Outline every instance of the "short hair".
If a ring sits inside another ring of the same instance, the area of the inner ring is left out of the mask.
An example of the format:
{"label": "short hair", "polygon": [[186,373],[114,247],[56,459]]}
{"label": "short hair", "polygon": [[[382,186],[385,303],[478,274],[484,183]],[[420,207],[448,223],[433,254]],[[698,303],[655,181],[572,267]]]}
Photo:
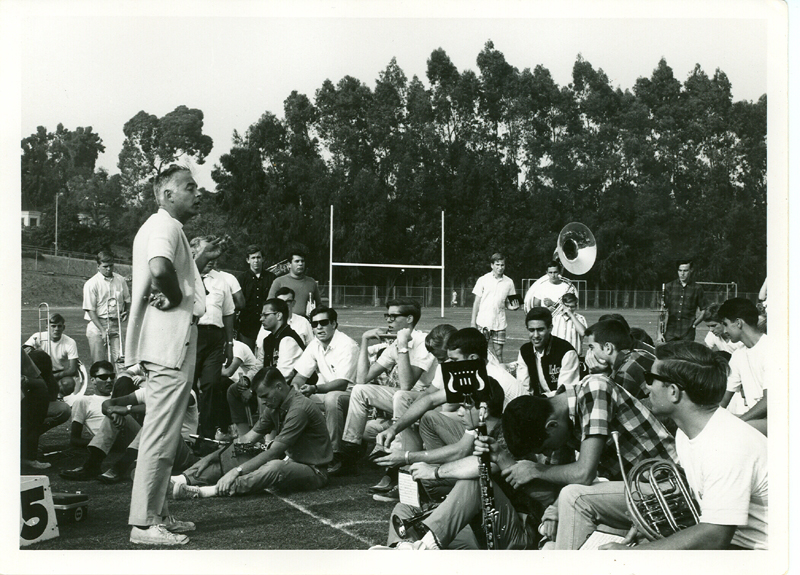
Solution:
{"label": "short hair", "polygon": [[281,299],[276,297],[268,299],[264,302],[264,306],[269,305],[272,309],[274,311],[282,314],[284,323],[288,321],[289,311],[287,302]]}
{"label": "short hair", "polygon": [[564,294],[561,299],[562,299],[562,303],[567,304],[574,304],[578,305],[579,299],[577,295],[571,292]]}
{"label": "short hair", "polygon": [[719,312],[720,304],[716,303],[712,303],[705,308],[703,314],[702,321],[707,322],[720,322]]}
{"label": "short hair", "polygon": [[630,334],[630,330],[623,324],[616,320],[599,321],[585,330],[584,337],[593,336],[595,341],[600,344],[612,343],[617,350],[631,350],[633,346],[633,342]]}
{"label": "short hair", "polygon": [[688,257],[683,257],[685,258],[678,259],[676,262],[676,269],[680,267],[682,265],[689,265],[693,270],[693,259]]}
{"label": "short hair", "polygon": [[337,322],[338,315],[336,311],[333,309],[324,305],[320,305],[313,309],[309,315],[309,319],[310,319],[317,315],[323,314],[327,314],[328,319],[334,322]]}
{"label": "short hair", "polygon": [[536,320],[543,321],[547,327],[552,327],[552,314],[549,309],[545,307],[538,306],[530,309],[526,315],[525,320],[525,324],[527,328],[528,322]]}
{"label": "short hair", "polygon": [[89,372],[90,377],[96,377],[100,369],[103,369],[112,373],[116,373],[113,364],[107,360],[99,360],[91,365]]}
{"label": "short hair", "polygon": [[741,319],[751,327],[757,327],[758,321],[758,309],[752,302],[744,298],[730,298],[722,304],[718,310],[719,317],[733,322],[737,319]]}
{"label": "short hair", "polygon": [[49,324],[51,325],[60,324],[65,324],[65,320],[63,316],[59,313],[55,313],[50,316],[49,320]]}
{"label": "short hair", "polygon": [[487,385],[489,392],[489,397],[487,402],[487,408],[490,415],[497,418],[501,418],[505,401],[505,391],[496,379],[489,377],[488,380]]}
{"label": "short hair", "polygon": [[394,299],[387,301],[386,305],[387,309],[390,307],[399,307],[400,311],[403,316],[412,315],[414,326],[418,323],[421,316],[421,306],[417,301],[409,298],[400,298],[398,299]]}
{"label": "short hair", "polygon": [[523,458],[532,453],[540,453],[544,441],[548,438],[545,425],[548,419],[554,412],[554,408],[548,399],[540,396],[522,395],[512,400],[506,407],[502,416],[502,424],[503,434],[509,451],[516,458]]}
{"label": "short hair", "polygon": [[446,344],[449,337],[457,331],[455,327],[449,324],[439,324],[432,329],[427,335],[425,339],[426,348],[430,351],[432,349],[446,349]]}
{"label": "short hair", "polygon": [[301,248],[294,248],[288,251],[288,258],[290,262],[292,261],[295,256],[299,256],[305,260],[307,257],[306,252]]}
{"label": "short hair", "polygon": [[159,200],[176,174],[180,172],[191,172],[188,167],[175,164],[172,164],[165,169],[156,176],[153,183],[154,193],[158,204],[161,205]]}
{"label": "short hair", "polygon": [[630,334],[633,340],[645,343],[651,346],[654,346],[654,342],[650,335],[643,329],[638,327],[630,328]]}
{"label": "short hair", "polygon": [[271,366],[273,367],[265,367],[261,369],[254,375],[253,380],[254,388],[257,392],[260,387],[271,387],[278,383],[282,383],[286,384],[285,378],[277,367]]}
{"label": "short hair", "polygon": [[261,253],[261,254],[263,258],[263,251],[258,245],[254,244],[249,244],[246,249],[246,253],[248,258],[252,255],[256,253]]}
{"label": "short hair", "polygon": [[601,315],[598,321],[604,321],[613,320],[617,321],[621,323],[630,331],[630,327],[627,321],[621,314],[617,313],[610,313]]}
{"label": "short hair", "polygon": [[506,257],[502,252],[494,252],[490,257],[490,263],[493,263],[500,260],[505,261]]}
{"label": "short hair", "polygon": [[196,236],[191,239],[189,243],[190,244],[190,248],[195,249],[200,245],[201,241],[212,242],[216,240],[216,237],[212,235],[199,235],[201,236]]}
{"label": "short hair", "polygon": [[97,253],[96,257],[96,261],[98,265],[108,262],[114,263],[115,257],[112,251],[104,250]]}
{"label": "short hair", "polygon": [[276,298],[277,297],[283,295],[291,295],[291,296],[293,300],[296,296],[294,290],[289,287],[285,286],[281,286],[275,293]]}
{"label": "short hair", "polygon": [[656,348],[656,357],[660,360],[659,369],[660,374],[679,383],[690,399],[694,404],[702,406],[711,406],[718,405],[722,399],[726,391],[729,368],[726,358],[721,354],[712,351],[705,346],[697,342],[673,341],[664,344]]}
{"label": "short hair", "polygon": [[486,337],[476,328],[469,327],[457,331],[448,338],[446,344],[446,349],[449,351],[460,350],[466,356],[474,354],[478,355],[484,362],[487,360],[488,344]]}
{"label": "short hair", "polygon": [[564,269],[563,265],[560,260],[556,259],[553,259],[547,264],[546,269],[548,269],[552,267],[557,267],[560,271]]}

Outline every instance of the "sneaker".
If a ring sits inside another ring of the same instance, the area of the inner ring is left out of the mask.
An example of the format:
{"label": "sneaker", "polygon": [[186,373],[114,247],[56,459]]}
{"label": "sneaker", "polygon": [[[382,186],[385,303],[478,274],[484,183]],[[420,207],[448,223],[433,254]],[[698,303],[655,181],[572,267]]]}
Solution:
{"label": "sneaker", "polygon": [[112,467],[97,477],[100,482],[106,484],[114,484],[122,482],[125,478],[124,475]]}
{"label": "sneaker", "polygon": [[196,486],[191,486],[184,483],[173,484],[172,493],[173,499],[180,500],[199,498],[200,494],[200,489]]}
{"label": "sneaker", "polygon": [[25,460],[21,460],[21,464],[26,467],[34,469],[41,470],[47,469],[51,467],[51,464],[47,462],[41,462],[37,460]]}
{"label": "sneaker", "polygon": [[188,543],[189,539],[186,535],[172,533],[166,529],[164,525],[151,525],[148,529],[143,529],[133,526],[130,537],[130,542],[135,544],[154,545],[167,545],[171,546],[178,545],[182,545]]}
{"label": "sneaker", "polygon": [[377,493],[385,493],[391,490],[395,485],[394,481],[392,479],[389,475],[384,475],[379,482],[375,485],[371,486],[367,491],[372,494]]}
{"label": "sneaker", "polygon": [[196,530],[195,522],[187,521],[183,521],[177,520],[174,516],[171,515],[164,517],[164,521],[163,526],[169,531],[173,533],[184,533]]}
{"label": "sneaker", "polygon": [[59,475],[62,479],[83,481],[95,478],[99,475],[99,471],[82,466],[77,468],[69,470],[64,470],[59,473]]}
{"label": "sneaker", "polygon": [[395,486],[383,493],[373,493],[373,500],[381,502],[399,502],[399,490],[397,486]]}

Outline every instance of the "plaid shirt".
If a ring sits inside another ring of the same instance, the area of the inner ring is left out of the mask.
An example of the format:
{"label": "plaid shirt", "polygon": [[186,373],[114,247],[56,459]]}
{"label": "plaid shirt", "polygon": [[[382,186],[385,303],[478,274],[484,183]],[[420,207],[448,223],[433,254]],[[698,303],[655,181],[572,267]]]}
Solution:
{"label": "plaid shirt", "polygon": [[[606,443],[598,464],[597,474],[612,481],[622,479],[619,463],[611,433],[618,430],[621,454],[626,463],[626,471],[630,471],[633,465],[647,458],[657,458],[677,461],[674,439],[667,430],[640,401],[634,398],[623,388],[613,383],[606,375],[592,374],[583,379],[579,385],[570,388],[562,386],[557,393],[567,393],[569,416],[573,426],[573,436],[581,442],[589,436],[606,436]],[[554,459],[551,463],[562,464]]]}
{"label": "plaid shirt", "polygon": [[666,305],[669,313],[665,335],[666,341],[681,339],[689,339],[694,340],[694,329],[692,325],[695,321],[697,309],[704,308],[704,289],[694,281],[689,281],[684,287],[678,279],[666,284]]}
{"label": "plaid shirt", "polygon": [[616,384],[624,388],[633,396],[637,399],[641,400],[646,397],[645,382],[645,373],[650,372],[653,364],[656,358],[652,353],[641,349],[620,351],[612,369],[611,378]]}

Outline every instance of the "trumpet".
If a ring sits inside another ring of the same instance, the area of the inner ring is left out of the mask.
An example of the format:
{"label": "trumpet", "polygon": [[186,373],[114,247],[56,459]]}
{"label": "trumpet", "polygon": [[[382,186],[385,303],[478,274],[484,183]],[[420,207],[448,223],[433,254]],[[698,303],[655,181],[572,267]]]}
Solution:
{"label": "trumpet", "polygon": [[[40,338],[42,333],[47,333],[47,349],[45,350],[42,344],[45,343],[40,341],[39,344],[45,352],[46,351],[49,356],[50,350],[49,322],[50,314],[49,303],[44,302],[39,304],[38,309],[38,331]],[[43,315],[43,310],[44,312],[44,318]]]}
{"label": "trumpet", "polygon": [[683,471],[671,461],[654,458],[647,459],[634,466],[630,474],[626,476],[619,443],[619,432],[613,431],[612,437],[615,444],[625,487],[626,504],[635,529],[651,541],[669,536],[699,522],[699,509],[686,484]]}
{"label": "trumpet", "polygon": [[119,363],[124,363],[124,345],[121,314],[119,307],[117,297],[109,297],[107,305],[108,310],[107,321],[107,349],[108,361],[113,363],[113,359],[111,339],[112,316],[110,315],[112,306],[116,309],[116,318],[119,335],[119,342],[120,350],[115,361]]}

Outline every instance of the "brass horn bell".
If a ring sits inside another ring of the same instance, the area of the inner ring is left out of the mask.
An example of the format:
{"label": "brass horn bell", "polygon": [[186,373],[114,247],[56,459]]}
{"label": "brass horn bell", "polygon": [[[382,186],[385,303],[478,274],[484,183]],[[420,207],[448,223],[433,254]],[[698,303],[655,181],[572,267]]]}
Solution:
{"label": "brass horn bell", "polygon": [[558,237],[557,245],[554,255],[554,260],[557,256],[567,272],[575,275],[582,275],[588,272],[595,263],[597,250],[596,241],[590,229],[582,223],[573,222],[566,225],[561,231]]}

